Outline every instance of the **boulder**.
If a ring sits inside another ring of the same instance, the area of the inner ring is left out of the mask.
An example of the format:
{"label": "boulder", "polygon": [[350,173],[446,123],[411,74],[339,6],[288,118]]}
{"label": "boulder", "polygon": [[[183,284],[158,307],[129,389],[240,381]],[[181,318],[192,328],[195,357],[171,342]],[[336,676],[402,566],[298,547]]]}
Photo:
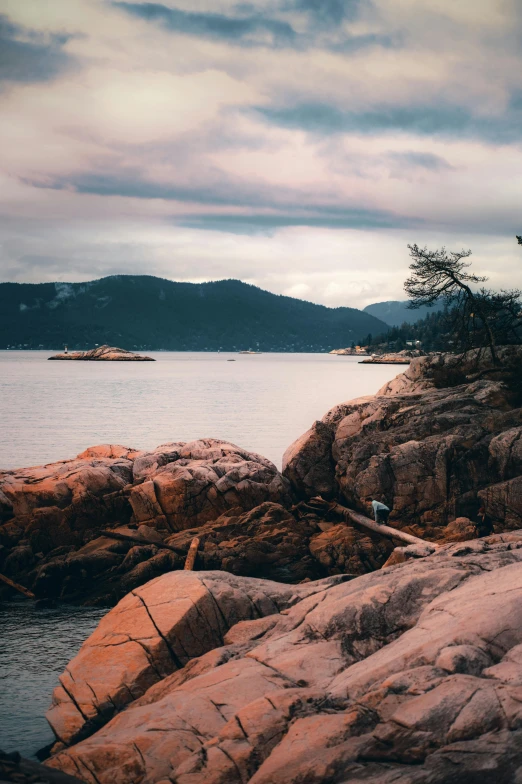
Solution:
{"label": "boulder", "polygon": [[347,573],[353,575],[360,575],[381,568],[394,547],[388,539],[371,538],[367,535],[346,524],[340,523],[335,525],[324,526],[326,529],[312,537],[310,541],[310,551],[313,556],[330,574],[341,573]]}
{"label": "boulder", "polygon": [[222,645],[224,637],[232,626],[247,619],[258,619],[287,609],[302,598],[314,595],[335,582],[336,578],[298,586],[288,586],[264,580],[240,578],[226,573],[180,571],[163,575],[130,593],[110,612],[103,618],[94,634],[85,642],[77,656],[70,662],[53,696],[53,706],[46,716],[59,740],[68,743],[106,722],[112,715],[143,694],[151,686],[185,665],[192,659]]}
{"label": "boulder", "polygon": [[334,577],[293,587],[220,573],[178,573],[162,576],[130,595],[108,614],[60,679],[50,718],[64,743],[48,764],[92,784],[162,783],[191,784],[346,784],[350,782],[433,784],[514,781],[522,763],[522,530],[473,541],[442,546],[430,555],[347,581]]}
{"label": "boulder", "polygon": [[518,529],[522,524],[522,476],[518,476],[510,480],[491,485],[479,491],[478,495],[490,516],[496,521],[501,521],[505,529]]}
{"label": "boulder", "polygon": [[[129,498],[137,522],[154,526],[158,517],[161,526],[166,525],[169,530],[176,531],[201,525],[216,518],[223,512],[234,507],[247,511],[265,501],[269,501],[290,504],[292,499],[288,481],[283,478],[272,463],[264,458],[222,441],[208,439],[173,446],[170,452],[155,452],[154,463],[158,465],[151,479],[131,488]],[[139,478],[146,476],[145,458],[141,458],[138,466]]]}
{"label": "boulder", "polygon": [[335,467],[332,455],[332,445],[333,435],[330,428],[320,421],[316,421],[308,431],[304,434],[285,451],[282,462],[283,466],[283,472],[289,481],[308,496],[321,495],[326,498],[330,498],[335,494],[336,486],[334,479],[334,471]]}
{"label": "boulder", "polygon": [[488,354],[473,352],[468,356],[439,355],[414,358],[406,372],[384,386],[376,396],[361,398],[336,406],[286,451],[283,470],[295,493],[304,499],[312,497],[320,486],[325,497],[335,498],[364,513],[373,498],[383,501],[392,509],[390,521],[395,528],[411,527],[418,536],[430,530],[429,538],[444,539],[444,527],[457,518],[475,519],[480,505],[485,504],[486,510],[500,530],[518,528],[522,523],[522,496],[520,490],[522,467],[522,414],[519,378],[522,371],[522,347],[499,348],[501,365],[493,365]]}
{"label": "boulder", "polygon": [[[289,507],[293,499],[289,483],[269,460],[226,442],[214,439],[204,439],[187,443],[178,442],[165,444],[148,453],[112,444],[90,447],[74,459],[39,467],[0,472],[0,543],[6,551],[2,556],[15,580],[32,589],[37,596],[90,601],[112,604],[125,593],[165,571],[183,566],[184,559],[180,555],[141,548],[125,559],[131,545],[117,544],[98,536],[102,529],[118,530],[135,536],[139,532],[149,540],[160,544],[172,533],[205,525],[233,509],[239,515],[267,502]],[[234,554],[229,548],[226,569],[248,570],[250,564],[262,564],[265,543],[260,543],[256,557],[252,547],[246,560],[243,556],[248,548]],[[280,560],[281,569],[276,576],[282,580],[286,561],[297,564],[297,557],[289,555],[297,540],[297,521],[293,520],[294,532],[272,560]],[[319,575],[306,570],[306,557],[311,564],[307,539],[301,547],[305,560],[300,578]],[[25,547],[23,559],[16,548]],[[35,554],[44,555],[36,564]]]}
{"label": "boulder", "polygon": [[88,450],[74,459],[32,468],[0,471],[0,491],[9,504],[12,517],[19,518],[25,515],[31,515],[35,510],[50,507],[66,509],[72,505],[87,504],[90,499],[99,498],[122,489],[132,481],[132,452],[128,450],[116,457],[99,456],[100,452],[105,453],[119,448],[109,445]]}

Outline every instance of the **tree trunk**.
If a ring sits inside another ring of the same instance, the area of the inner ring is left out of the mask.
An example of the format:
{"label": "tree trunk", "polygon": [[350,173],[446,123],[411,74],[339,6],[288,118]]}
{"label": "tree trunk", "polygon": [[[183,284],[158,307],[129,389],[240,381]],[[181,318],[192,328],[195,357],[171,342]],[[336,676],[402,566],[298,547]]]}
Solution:
{"label": "tree trunk", "polygon": [[19,592],[28,598],[32,599],[36,598],[34,594],[23,586],[11,580],[3,574],[0,574],[0,580],[15,590]]}
{"label": "tree trunk", "polygon": [[106,530],[101,530],[98,535],[123,541],[127,541],[143,545],[146,544],[154,545],[159,548],[167,549],[179,555],[186,555],[187,551],[185,549],[173,546],[162,542],[158,542],[144,537],[129,535]]}
{"label": "tree trunk", "polygon": [[378,534],[390,538],[396,539],[407,544],[412,544],[425,546],[428,545],[436,549],[437,545],[387,525],[380,524],[343,506],[336,502],[329,503],[320,497],[310,499],[309,505],[313,508],[316,508],[320,511],[330,511],[340,515],[347,521]]}
{"label": "tree trunk", "polygon": [[192,541],[189,549],[184,567],[184,570],[193,570],[195,565],[200,539],[196,536]]}

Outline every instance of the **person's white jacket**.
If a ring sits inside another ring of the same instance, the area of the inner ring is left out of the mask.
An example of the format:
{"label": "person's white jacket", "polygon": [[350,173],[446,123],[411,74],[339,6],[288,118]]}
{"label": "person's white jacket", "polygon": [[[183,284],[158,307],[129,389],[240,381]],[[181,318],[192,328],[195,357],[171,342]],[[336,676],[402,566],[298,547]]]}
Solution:
{"label": "person's white jacket", "polygon": [[376,500],[373,500],[372,503],[374,514],[375,521],[378,522],[379,520],[379,512],[380,510],[389,512],[391,510],[386,505]]}

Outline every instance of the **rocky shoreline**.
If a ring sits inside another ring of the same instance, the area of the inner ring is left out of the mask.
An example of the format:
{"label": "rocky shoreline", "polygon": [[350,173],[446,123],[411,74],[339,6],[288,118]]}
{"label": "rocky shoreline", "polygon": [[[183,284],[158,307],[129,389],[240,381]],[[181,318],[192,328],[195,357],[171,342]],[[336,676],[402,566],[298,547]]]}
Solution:
{"label": "rocky shoreline", "polygon": [[408,365],[412,362],[410,359],[395,355],[384,355],[380,356],[371,357],[363,360],[358,364],[381,364],[404,365]]}
{"label": "rocky shoreline", "polygon": [[[482,354],[420,357],[376,394],[337,405],[285,452],[282,474],[267,459],[216,439],[166,444],[149,453],[110,445],[89,448],[75,459],[40,467],[0,472],[0,570],[42,598],[113,606],[61,677],[48,718],[58,739],[49,765],[91,784],[244,784],[343,784],[347,781],[424,784],[434,782],[513,781],[522,761],[518,692],[522,683],[522,624],[518,618],[522,595],[522,348],[499,348],[499,367]],[[384,500],[392,509],[389,525],[436,545],[421,553],[413,547],[394,550],[395,540],[347,523],[336,511],[340,503],[364,515],[372,498]],[[495,534],[480,540],[474,522],[481,504],[493,522]],[[182,571],[187,552],[195,535],[201,541],[195,571]],[[316,495],[333,503],[317,506]],[[111,539],[107,532],[133,539]]]}
{"label": "rocky shoreline", "polygon": [[[282,473],[263,457],[217,439],[165,444],[148,453],[110,444],[89,448],[74,459],[39,467],[0,472],[0,572],[31,590],[40,598],[112,605],[130,590],[167,571],[182,568],[191,540],[197,534],[201,541],[197,569],[223,569],[242,576],[264,577],[290,583],[346,572],[359,575],[383,566],[390,554],[390,540],[349,526],[335,514],[324,515],[306,506],[312,496],[339,501],[366,515],[370,499],[380,498],[391,507],[391,525],[429,541],[452,541],[477,535],[473,525],[479,506],[484,505],[498,532],[522,528],[522,413],[518,378],[522,365],[522,351],[506,348],[501,368],[449,356],[421,357],[375,395],[341,404],[330,411],[285,452]],[[145,539],[145,543],[112,540],[99,534],[105,530]],[[178,552],[161,548],[163,542]],[[2,586],[0,596],[11,590]]]}
{"label": "rocky shoreline", "polygon": [[436,554],[347,581],[342,575],[294,587],[217,572],[171,572],[132,592],[106,616],[61,677],[48,718],[60,740],[48,765],[93,784],[241,784],[316,784],[354,782],[425,784],[501,781],[515,783],[522,758],[519,693],[522,676],[522,533],[515,532],[442,548]]}

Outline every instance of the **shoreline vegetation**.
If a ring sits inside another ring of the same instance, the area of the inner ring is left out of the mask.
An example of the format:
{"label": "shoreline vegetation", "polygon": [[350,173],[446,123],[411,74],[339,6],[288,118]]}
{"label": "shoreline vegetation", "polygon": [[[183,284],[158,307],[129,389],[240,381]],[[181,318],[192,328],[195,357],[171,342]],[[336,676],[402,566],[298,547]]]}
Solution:
{"label": "shoreline vegetation", "polygon": [[[494,356],[487,350],[412,357],[409,367],[375,394],[335,406],[285,451],[282,473],[267,459],[218,439],[166,444],[148,453],[117,445],[92,446],[73,460],[32,468],[0,472],[0,570],[43,600],[112,607],[61,676],[47,717],[58,739],[46,764],[90,784],[174,781],[178,784],[217,784],[240,781],[255,784],[290,784],[306,774],[311,784],[342,781],[353,769],[370,781],[422,784],[455,782],[455,753],[460,776],[492,765],[507,782],[519,742],[518,648],[522,648],[522,347],[499,346]],[[391,508],[389,526],[365,526],[372,497]],[[480,506],[491,521],[493,534],[484,538],[477,523]]]}

